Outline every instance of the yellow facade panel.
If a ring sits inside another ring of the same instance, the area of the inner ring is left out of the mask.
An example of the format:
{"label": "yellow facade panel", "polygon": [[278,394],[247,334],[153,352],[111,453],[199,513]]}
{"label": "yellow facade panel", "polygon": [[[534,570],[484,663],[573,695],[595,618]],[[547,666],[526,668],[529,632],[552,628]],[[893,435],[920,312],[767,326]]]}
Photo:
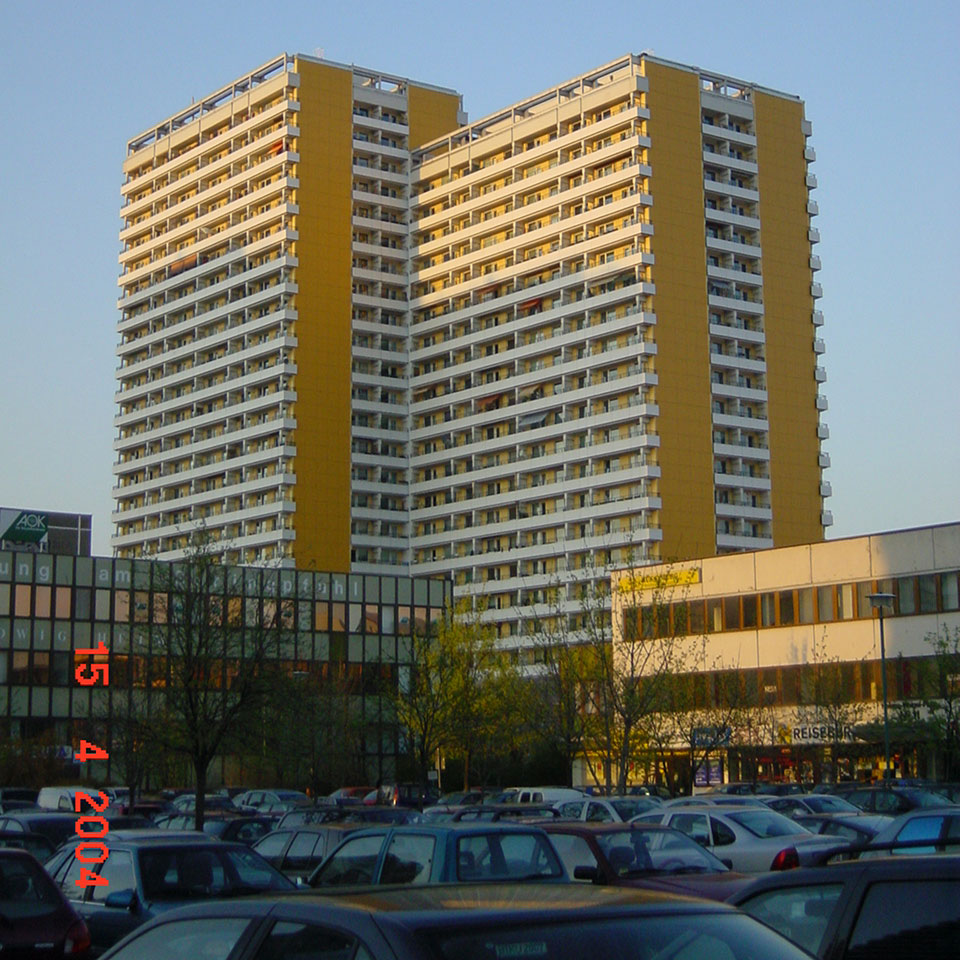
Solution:
{"label": "yellow facade panel", "polygon": [[801,102],[758,92],[754,96],[762,238],[771,487],[774,545],[780,547],[822,540],[819,449],[815,370],[812,283],[808,229],[805,142],[802,130],[803,108]]}
{"label": "yellow facade panel", "polygon": [[458,124],[457,120],[460,103],[459,95],[436,90],[427,89],[410,83],[407,88],[408,102],[409,148],[412,150],[457,128]]}
{"label": "yellow facade panel", "polygon": [[708,321],[700,99],[698,77],[693,73],[644,60],[644,72],[650,82],[648,92],[651,177],[654,268],[657,355],[655,364],[659,382],[655,392],[659,409],[657,429],[660,439],[662,557],[667,560],[709,556],[716,553]]}
{"label": "yellow facade panel", "polygon": [[296,377],[296,498],[294,559],[298,568],[348,571],[350,562],[351,413],[351,358],[352,71],[298,59],[295,67],[300,76],[299,201],[297,254],[298,266]]}

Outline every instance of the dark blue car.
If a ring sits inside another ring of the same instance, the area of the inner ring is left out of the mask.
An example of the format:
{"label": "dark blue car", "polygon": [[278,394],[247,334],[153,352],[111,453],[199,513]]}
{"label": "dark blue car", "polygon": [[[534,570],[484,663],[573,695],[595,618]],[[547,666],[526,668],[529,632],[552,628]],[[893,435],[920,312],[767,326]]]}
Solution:
{"label": "dark blue car", "polygon": [[538,827],[479,821],[385,826],[353,832],[336,847],[310,877],[309,884],[314,887],[374,884],[425,884],[487,881],[494,882],[544,881],[567,882],[569,878],[546,833]]}
{"label": "dark blue car", "polygon": [[[154,830],[110,832],[104,839],[109,851],[107,859],[100,865],[83,863],[74,855],[79,841],[71,842],[46,863],[46,868],[76,911],[83,917],[90,932],[94,957],[140,925],[168,910],[201,900],[296,889],[294,885],[246,845],[209,839],[199,833]],[[77,886],[83,868],[91,869],[108,882],[104,885]],[[96,851],[88,848],[85,856],[96,856]]]}

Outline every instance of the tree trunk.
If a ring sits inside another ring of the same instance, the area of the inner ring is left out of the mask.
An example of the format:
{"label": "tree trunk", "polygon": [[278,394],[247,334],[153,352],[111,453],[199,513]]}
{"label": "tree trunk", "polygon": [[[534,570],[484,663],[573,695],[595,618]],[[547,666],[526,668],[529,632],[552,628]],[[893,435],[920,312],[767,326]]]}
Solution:
{"label": "tree trunk", "polygon": [[204,827],[205,817],[205,801],[207,770],[208,763],[199,758],[194,758],[194,765],[196,784],[195,829],[202,832]]}

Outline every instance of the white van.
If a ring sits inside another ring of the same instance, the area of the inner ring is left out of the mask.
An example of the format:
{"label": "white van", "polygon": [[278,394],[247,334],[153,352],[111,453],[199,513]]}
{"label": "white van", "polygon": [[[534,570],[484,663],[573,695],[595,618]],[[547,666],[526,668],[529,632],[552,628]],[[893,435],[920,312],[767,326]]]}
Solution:
{"label": "white van", "polygon": [[531,787],[529,788],[521,788],[511,802],[518,803],[529,803],[552,804],[585,799],[585,794],[581,791],[573,788],[555,787]]}
{"label": "white van", "polygon": [[75,812],[75,796],[78,791],[86,792],[95,798],[98,794],[97,788],[85,786],[61,786],[59,787],[45,787],[40,789],[36,802],[41,809],[64,812]]}

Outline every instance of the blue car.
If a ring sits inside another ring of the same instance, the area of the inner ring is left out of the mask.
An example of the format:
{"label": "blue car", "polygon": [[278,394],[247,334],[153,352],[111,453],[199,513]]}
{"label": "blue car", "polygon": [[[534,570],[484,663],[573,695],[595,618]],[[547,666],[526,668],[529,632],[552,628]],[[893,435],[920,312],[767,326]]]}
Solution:
{"label": "blue car", "polygon": [[[171,909],[201,900],[295,890],[295,885],[246,845],[219,841],[196,832],[153,831],[111,831],[102,841],[84,841],[88,844],[103,842],[110,853],[102,864],[83,863],[76,855],[80,840],[71,841],[48,861],[45,868],[89,928],[94,957],[140,925]],[[77,886],[85,867],[107,883]],[[81,854],[89,858],[97,856],[97,851],[88,846]]]}
{"label": "blue car", "polygon": [[472,882],[510,882],[527,881],[568,882],[569,878],[546,833],[538,827],[480,821],[388,826],[356,831],[340,843],[309,877],[311,887],[380,884],[422,884]]}

